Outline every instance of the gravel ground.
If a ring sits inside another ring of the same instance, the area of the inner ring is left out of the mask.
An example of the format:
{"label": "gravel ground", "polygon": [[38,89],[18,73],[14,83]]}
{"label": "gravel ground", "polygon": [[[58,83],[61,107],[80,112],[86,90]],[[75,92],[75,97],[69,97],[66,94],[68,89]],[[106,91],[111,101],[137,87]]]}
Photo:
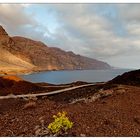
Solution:
{"label": "gravel ground", "polygon": [[[68,133],[68,136],[140,136],[140,87],[131,86],[123,85],[117,85],[109,87],[111,88],[103,89],[100,87],[92,86],[79,89],[52,96],[29,100],[20,99],[16,99],[0,100],[0,136],[36,136],[36,132],[35,128],[40,125],[42,120],[44,124],[47,127],[49,123],[53,121],[52,116],[60,111],[66,111],[70,120],[75,123],[72,128]],[[110,96],[103,96],[95,101],[89,100],[93,96],[98,93],[103,93],[101,94],[111,93]],[[80,101],[70,105],[71,100],[79,99],[84,97],[88,101]]]}

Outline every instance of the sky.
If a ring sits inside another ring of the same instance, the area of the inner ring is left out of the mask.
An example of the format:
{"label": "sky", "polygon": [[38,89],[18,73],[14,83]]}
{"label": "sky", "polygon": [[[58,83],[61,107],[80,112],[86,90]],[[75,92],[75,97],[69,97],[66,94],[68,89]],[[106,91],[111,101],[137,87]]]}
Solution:
{"label": "sky", "polygon": [[47,46],[52,47],[58,47],[66,51],[72,51],[75,53],[106,62],[112,66],[122,68],[127,68],[140,69],[140,4],[0,4],[0,25],[2,25],[9,34],[11,36],[22,36],[36,40],[44,42]]}

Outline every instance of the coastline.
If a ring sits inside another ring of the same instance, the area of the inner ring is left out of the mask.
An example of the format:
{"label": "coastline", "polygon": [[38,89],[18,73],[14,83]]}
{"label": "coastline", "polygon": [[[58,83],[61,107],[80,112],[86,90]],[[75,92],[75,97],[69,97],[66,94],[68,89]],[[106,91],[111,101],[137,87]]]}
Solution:
{"label": "coastline", "polygon": [[25,74],[25,75],[37,73],[41,72],[45,72],[60,71],[74,71],[89,70],[112,70],[117,68],[113,68],[113,67],[109,69],[65,69],[53,70],[49,70],[45,69],[47,70],[41,69],[43,70],[39,69],[33,70],[28,70],[14,71],[9,71],[11,70],[7,71],[0,70],[0,75],[21,75]]}

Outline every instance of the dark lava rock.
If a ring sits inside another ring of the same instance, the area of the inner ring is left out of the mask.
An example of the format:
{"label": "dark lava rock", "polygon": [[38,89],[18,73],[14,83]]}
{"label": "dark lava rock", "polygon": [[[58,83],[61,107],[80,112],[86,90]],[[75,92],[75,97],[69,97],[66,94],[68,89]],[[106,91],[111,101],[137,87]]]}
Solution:
{"label": "dark lava rock", "polygon": [[140,86],[140,69],[138,70],[136,70],[128,72],[125,73],[116,77],[110,81],[109,80],[108,84],[120,84],[129,85]]}

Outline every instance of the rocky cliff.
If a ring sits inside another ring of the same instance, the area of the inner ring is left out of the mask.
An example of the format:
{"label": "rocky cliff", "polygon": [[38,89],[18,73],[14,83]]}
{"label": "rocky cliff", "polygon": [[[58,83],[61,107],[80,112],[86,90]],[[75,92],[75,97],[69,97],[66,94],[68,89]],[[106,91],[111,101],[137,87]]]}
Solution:
{"label": "rocky cliff", "polygon": [[18,36],[14,37],[10,37],[7,32],[6,32],[2,26],[0,26],[0,72],[3,73],[8,73],[29,72],[47,70],[66,70],[87,69],[109,69],[111,68],[107,63],[79,55],[77,55],[72,52],[66,52],[58,48],[50,47],[39,41],[35,41],[30,39]]}

